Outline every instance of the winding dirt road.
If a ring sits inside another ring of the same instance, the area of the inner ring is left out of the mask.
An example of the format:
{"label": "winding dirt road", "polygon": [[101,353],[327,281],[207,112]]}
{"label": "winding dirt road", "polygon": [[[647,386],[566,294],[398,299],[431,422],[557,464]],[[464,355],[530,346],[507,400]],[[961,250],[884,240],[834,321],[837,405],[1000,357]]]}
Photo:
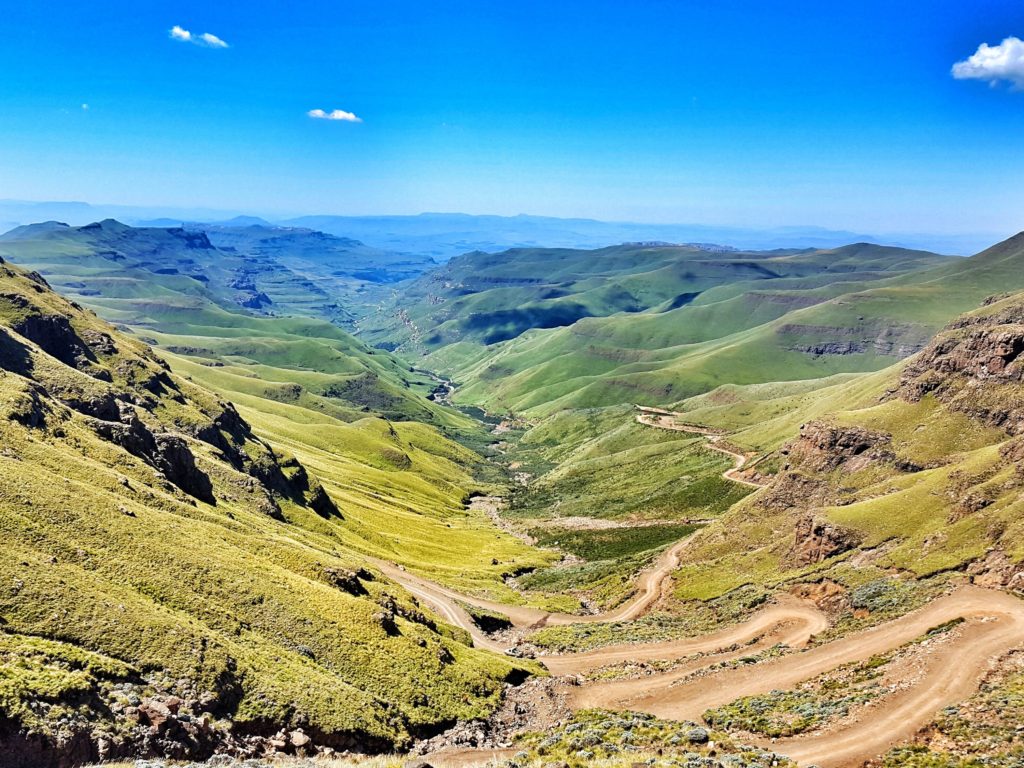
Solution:
{"label": "winding dirt road", "polygon": [[762,488],[765,484],[740,476],[739,473],[745,466],[748,456],[720,444],[724,437],[722,433],[711,429],[683,423],[677,420],[684,414],[643,406],[634,406],[638,412],[635,418],[638,423],[662,429],[706,436],[708,448],[731,457],[734,461],[734,466],[721,474],[723,478],[754,488]]}
{"label": "winding dirt road", "polygon": [[[812,604],[784,594],[743,623],[704,636],[659,643],[610,646],[586,653],[545,656],[540,659],[554,675],[567,676],[626,661],[682,660],[672,671],[642,677],[608,681],[567,681],[564,689],[572,708],[596,707],[647,712],[662,718],[699,721],[706,710],[742,697],[793,687],[847,663],[858,662],[894,650],[949,620],[965,619],[955,638],[928,657],[920,682],[872,703],[831,729],[762,744],[805,765],[813,763],[828,768],[854,767],[911,737],[943,708],[972,696],[994,661],[1010,650],[1024,647],[1024,601],[1007,593],[965,585],[910,614],[823,645],[806,648],[813,637],[829,626],[826,617]],[[668,549],[651,569],[640,576],[635,597],[614,611],[586,616],[550,613],[523,606],[510,606],[465,596],[386,563],[378,563],[383,571],[451,622],[469,631],[478,647],[501,652],[501,645],[479,631],[459,602],[502,612],[522,629],[553,624],[624,621],[640,616],[660,595],[662,584],[677,566],[688,539]],[[757,664],[710,669],[712,665],[752,654],[778,643],[802,650]],[[701,434],[706,433],[674,422],[674,413],[642,408],[643,424]],[[472,765],[474,752],[462,750],[451,764]],[[747,458],[725,448],[711,446],[734,457],[738,471]],[[480,750],[479,763],[495,755]],[[664,426],[661,416],[672,420],[672,426]],[[449,764],[442,754],[436,764]]]}
{"label": "winding dirt road", "polygon": [[638,576],[634,593],[625,603],[610,611],[584,615],[550,612],[527,606],[510,605],[463,595],[453,590],[403,570],[393,564],[382,561],[373,561],[389,577],[405,586],[407,590],[435,607],[446,619],[470,632],[481,647],[494,646],[493,642],[477,628],[468,614],[457,602],[466,603],[501,613],[508,617],[514,626],[524,629],[537,629],[545,626],[587,623],[609,623],[627,621],[637,618],[659,599],[664,582],[681,563],[681,555],[690,542],[687,538],[671,546],[660,555],[651,569],[644,571]]}

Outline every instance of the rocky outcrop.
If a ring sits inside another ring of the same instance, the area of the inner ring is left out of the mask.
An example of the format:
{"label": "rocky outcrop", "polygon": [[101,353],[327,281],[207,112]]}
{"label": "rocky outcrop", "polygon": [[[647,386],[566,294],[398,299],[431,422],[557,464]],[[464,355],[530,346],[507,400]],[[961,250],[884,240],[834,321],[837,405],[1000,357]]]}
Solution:
{"label": "rocky outcrop", "polygon": [[829,472],[839,469],[845,472],[855,472],[877,462],[892,462],[897,458],[891,449],[891,435],[857,426],[842,426],[820,422],[811,422],[801,426],[799,437],[785,446],[780,452],[788,458],[790,466],[821,473]]}
{"label": "rocky outcrop", "polygon": [[990,550],[983,559],[974,562],[966,569],[973,583],[987,587],[1008,589],[1024,595],[1024,562],[1015,562],[1002,551],[998,550]]}
{"label": "rocky outcrop", "polygon": [[196,467],[196,457],[183,437],[167,433],[155,434],[138,416],[130,406],[123,405],[120,421],[105,421],[98,419],[91,421],[97,434],[121,447],[159,471],[172,483],[190,496],[210,504],[215,503],[212,482],[208,476]]}
{"label": "rocky outcrop", "polygon": [[326,578],[332,585],[354,596],[369,594],[362,582],[375,580],[373,574],[364,568],[356,570],[328,567],[324,572]]}
{"label": "rocky outcrop", "polygon": [[[910,324],[892,324],[881,328],[865,325],[842,327],[788,323],[778,329],[778,335],[785,337],[796,337],[801,340],[788,345],[788,349],[816,356],[848,355],[869,353],[902,358],[922,350],[926,338],[924,328]],[[817,339],[809,343],[802,339]]]}
{"label": "rocky outcrop", "polygon": [[1020,298],[991,303],[992,309],[964,316],[953,322],[919,355],[905,368],[897,387],[889,394],[914,403],[929,395],[934,396],[949,407],[986,424],[1003,429],[1013,435],[1024,433],[1024,302]]}
{"label": "rocky outcrop", "polygon": [[821,479],[813,478],[798,472],[784,470],[777,475],[772,483],[758,495],[756,502],[758,506],[766,510],[781,511],[797,508],[825,506],[832,502],[834,494],[828,483]]}
{"label": "rocky outcrop", "polygon": [[794,530],[793,558],[801,565],[815,564],[858,547],[863,540],[860,533],[833,523],[825,519],[817,517],[812,513],[808,513],[798,520]]}
{"label": "rocky outcrop", "polygon": [[245,308],[254,309],[258,310],[273,304],[271,298],[264,292],[258,291],[254,293],[240,295],[236,299],[236,303]]}

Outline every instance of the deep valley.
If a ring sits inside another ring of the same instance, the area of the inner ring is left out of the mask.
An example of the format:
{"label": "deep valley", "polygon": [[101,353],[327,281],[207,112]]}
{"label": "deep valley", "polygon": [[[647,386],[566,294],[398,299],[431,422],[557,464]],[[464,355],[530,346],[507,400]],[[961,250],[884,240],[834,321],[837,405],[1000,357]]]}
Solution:
{"label": "deep valley", "polygon": [[137,228],[109,220],[79,228],[48,222],[0,236],[0,749],[2,766],[61,768],[103,761],[305,757],[383,764],[631,765],[1016,767],[1024,757],[1019,724],[1024,576],[1024,234],[965,259],[870,244],[758,252],[703,245],[628,244],[590,251],[559,248],[467,253],[440,264],[308,229],[253,223]]}

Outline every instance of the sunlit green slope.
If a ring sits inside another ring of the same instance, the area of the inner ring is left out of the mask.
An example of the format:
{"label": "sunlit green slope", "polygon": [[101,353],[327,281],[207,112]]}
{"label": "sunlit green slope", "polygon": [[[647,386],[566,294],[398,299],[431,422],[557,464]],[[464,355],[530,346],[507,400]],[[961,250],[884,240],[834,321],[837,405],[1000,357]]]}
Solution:
{"label": "sunlit green slope", "polygon": [[816,573],[855,586],[865,573],[881,575],[893,569],[921,577],[966,567],[986,582],[1020,589],[1024,546],[1021,506],[1024,495],[1024,367],[1024,293],[992,302],[955,320],[920,353],[883,372],[795,386],[784,384],[723,388],[683,403],[687,418],[735,429],[730,439],[770,454],[759,468],[776,474],[771,486],[733,507],[719,529],[699,535],[688,565],[679,573],[679,596],[714,597],[745,583],[775,584]]}
{"label": "sunlit green slope", "polygon": [[[4,750],[43,749],[83,736],[82,759],[95,759],[98,728],[114,749],[138,754],[141,747],[122,698],[175,696],[202,704],[218,724],[174,743],[183,756],[203,756],[224,740],[302,726],[321,743],[376,748],[406,741],[411,734],[485,712],[496,702],[505,679],[518,674],[514,663],[473,649],[418,608],[403,590],[379,576],[363,553],[409,552],[414,563],[443,561],[466,570],[481,557],[503,562],[530,552],[462,511],[462,500],[474,482],[464,468],[471,457],[431,428],[367,419],[351,425],[325,416],[316,429],[283,411],[242,408],[267,422],[255,429],[222,397],[189,379],[187,370],[170,370],[148,347],[53,293],[41,278],[0,263],[0,584],[0,630]],[[499,583],[496,575],[477,572],[478,584]],[[443,534],[459,544],[437,552]],[[270,443],[258,435],[279,434],[282,440]]]}
{"label": "sunlit green slope", "polygon": [[[940,263],[948,260],[930,253],[862,244],[837,249],[746,252],[708,246],[675,246],[651,244],[628,244],[591,251],[564,249],[516,249],[494,254],[475,252],[461,256],[396,290],[393,301],[382,306],[381,311],[362,320],[359,328],[367,338],[398,346],[408,356],[456,346],[438,359],[454,354],[472,356],[477,347],[516,338],[531,330],[569,326],[583,318],[599,318],[618,313],[669,313],[684,306],[720,302],[753,290],[761,322],[778,316],[785,310],[820,302],[836,294],[828,285],[869,283],[887,276]],[[701,338],[712,338],[753,324],[748,319],[720,319],[726,325]],[[637,321],[635,337],[655,341],[650,322]]]}

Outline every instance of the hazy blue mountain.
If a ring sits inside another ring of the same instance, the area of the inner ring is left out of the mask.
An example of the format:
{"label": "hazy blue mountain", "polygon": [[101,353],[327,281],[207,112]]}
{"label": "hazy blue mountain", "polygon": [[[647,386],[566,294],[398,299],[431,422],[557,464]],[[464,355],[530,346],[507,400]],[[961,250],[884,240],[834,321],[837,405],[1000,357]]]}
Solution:
{"label": "hazy blue mountain", "polygon": [[373,217],[307,216],[289,220],[283,223],[356,238],[367,244],[382,248],[423,253],[442,261],[469,251],[497,251],[512,248],[546,247],[591,249],[626,243],[690,244],[711,243],[747,250],[769,250],[777,248],[832,248],[855,242],[879,243],[956,255],[975,253],[998,237],[989,233],[960,235],[901,234],[877,235],[807,226],[790,226],[766,229],[712,226],[697,224],[650,224],[627,222],[606,222],[589,219],[568,219],[523,215],[510,217],[478,216],[456,213],[426,213],[416,216],[377,216]]}
{"label": "hazy blue mountain", "polygon": [[441,261],[473,250],[498,251],[518,247],[556,247],[590,249],[635,242],[653,242],[679,244],[713,243],[745,250],[768,250],[776,248],[831,248],[854,242],[880,243],[947,254],[969,255],[1012,233],[991,232],[944,235],[924,233],[865,233],[810,226],[787,226],[771,228],[709,226],[698,224],[651,224],[523,215],[515,216],[472,215],[459,213],[427,213],[415,215],[359,216],[310,215],[289,218],[269,213],[164,207],[141,207],[91,204],[80,202],[33,202],[0,199],[0,228],[5,229],[28,223],[53,220],[79,225],[111,217],[137,226],[169,228],[193,222],[205,222],[223,226],[278,225],[315,230],[357,240],[373,248],[428,257]]}

